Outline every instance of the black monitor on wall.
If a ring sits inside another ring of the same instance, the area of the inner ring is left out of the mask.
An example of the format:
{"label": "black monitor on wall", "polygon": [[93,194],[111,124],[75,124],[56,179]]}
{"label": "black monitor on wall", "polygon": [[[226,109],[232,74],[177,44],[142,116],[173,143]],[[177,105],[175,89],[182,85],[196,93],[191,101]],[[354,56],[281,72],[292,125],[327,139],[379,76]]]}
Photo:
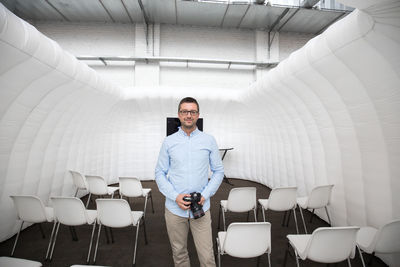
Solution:
{"label": "black monitor on wall", "polygon": [[[174,117],[167,117],[167,131],[166,135],[168,136],[178,131],[178,127],[182,125],[181,124],[178,118]],[[203,118],[199,118],[196,124],[198,129],[201,131],[203,131]]]}

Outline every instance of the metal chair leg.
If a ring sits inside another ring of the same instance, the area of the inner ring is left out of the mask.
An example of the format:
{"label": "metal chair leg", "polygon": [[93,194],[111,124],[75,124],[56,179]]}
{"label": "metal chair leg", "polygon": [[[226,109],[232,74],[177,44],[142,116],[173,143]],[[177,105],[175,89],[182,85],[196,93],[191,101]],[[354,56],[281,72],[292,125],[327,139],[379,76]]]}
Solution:
{"label": "metal chair leg", "polygon": [[362,264],[363,267],[365,267],[365,264],[361,249],[360,248],[357,244],[357,249],[358,249]]}
{"label": "metal chair leg", "polygon": [[99,240],[101,232],[101,226],[103,225],[99,224],[97,239],[96,244],[94,256],[93,260],[95,264],[96,260],[97,252],[98,248]]}
{"label": "metal chair leg", "polygon": [[91,194],[90,192],[88,198],[85,208],[87,209],[91,198]]}
{"label": "metal chair leg", "polygon": [[152,212],[154,215],[155,210],[154,212],[154,207],[152,195],[151,190],[149,193],[149,197],[151,201],[152,208]]}
{"label": "metal chair leg", "polygon": [[89,263],[90,259],[90,257],[92,245],[94,235],[96,226],[96,222],[93,222],[93,227],[92,231],[91,236],[89,247],[87,258],[87,263]]}
{"label": "metal chair leg", "polygon": [[136,253],[137,249],[138,237],[140,222],[141,221],[137,222],[136,229],[137,227],[136,232],[135,245],[134,250],[133,265],[134,267],[136,263]]}
{"label": "metal chair leg", "polygon": [[351,267],[351,263],[350,258],[347,258],[348,266]]}
{"label": "metal chair leg", "polygon": [[253,210],[255,222],[257,222],[256,209],[255,207]]}
{"label": "metal chair leg", "polygon": [[296,262],[297,267],[300,267],[299,258],[296,250],[294,249],[295,254]]}
{"label": "metal chair leg", "polygon": [[225,213],[222,207],[221,206],[222,211],[222,215],[223,221],[224,231],[226,231],[225,215]]}
{"label": "metal chair leg", "polygon": [[55,230],[57,223],[55,220],[54,223],[51,234],[48,247],[45,258],[47,260],[49,256],[50,250],[52,243],[55,231]]}
{"label": "metal chair leg", "polygon": [[267,253],[268,261],[268,266],[271,267],[270,253]]}
{"label": "metal chair leg", "polygon": [[54,237],[53,243],[50,254],[49,259],[50,261],[52,258],[55,247],[56,241],[57,238],[60,225],[59,221],[57,224],[56,231]]}
{"label": "metal chair leg", "polygon": [[303,212],[302,214],[302,209],[299,205],[299,208],[301,216],[302,219],[305,232],[307,235],[307,230],[306,225],[304,219]]}
{"label": "metal chair leg", "polygon": [[24,221],[22,221],[21,224],[20,228],[16,236],[16,237],[13,247],[11,254],[12,257],[13,255],[15,250],[19,237],[21,231],[24,223]]}
{"label": "metal chair leg", "polygon": [[265,209],[263,205],[261,205],[263,218],[263,221],[266,222],[265,213]]}
{"label": "metal chair leg", "polygon": [[76,197],[79,190],[79,188],[77,188],[75,193],[74,197]]}
{"label": "metal chair leg", "polygon": [[296,227],[296,231],[298,235],[299,233],[299,232],[297,220],[296,212],[296,208],[294,206],[293,210],[294,218]]}
{"label": "metal chair leg", "polygon": [[218,218],[218,222],[217,229],[220,230],[220,220],[222,207],[220,205],[219,209]]}
{"label": "metal chair leg", "polygon": [[325,206],[325,210],[327,215],[328,221],[330,226],[332,226],[331,220],[328,212],[327,206]]}
{"label": "metal chair leg", "polygon": [[147,235],[146,228],[145,219],[143,216],[143,226],[144,230],[145,244],[147,245],[148,244]]}
{"label": "metal chair leg", "polygon": [[144,207],[143,214],[144,218],[146,214],[147,206],[148,195],[146,195],[145,198]]}
{"label": "metal chair leg", "polygon": [[291,210],[289,210],[288,213],[287,219],[285,225],[287,227],[289,227],[289,225],[291,214]]}

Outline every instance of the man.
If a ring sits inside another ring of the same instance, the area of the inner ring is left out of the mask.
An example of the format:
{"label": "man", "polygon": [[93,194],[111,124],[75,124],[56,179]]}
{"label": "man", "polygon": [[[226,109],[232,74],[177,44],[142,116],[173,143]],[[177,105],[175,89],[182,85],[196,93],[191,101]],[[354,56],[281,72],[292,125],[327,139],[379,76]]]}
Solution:
{"label": "man", "polygon": [[[175,267],[189,267],[190,263],[187,247],[187,238],[190,227],[201,266],[215,266],[212,237],[210,206],[210,197],[214,195],[222,182],[224,171],[215,138],[198,130],[196,124],[199,117],[199,104],[194,98],[186,97],[181,100],[178,107],[178,115],[181,125],[176,133],[166,137],[162,145],[155,171],[156,181],[160,191],[165,195],[165,217],[168,234],[172,249]],[[200,192],[202,197],[199,204],[203,205],[205,215],[195,220],[190,208],[190,202],[184,201],[182,197],[189,196],[191,192]],[[209,181],[208,179],[209,166],[213,174]]]}

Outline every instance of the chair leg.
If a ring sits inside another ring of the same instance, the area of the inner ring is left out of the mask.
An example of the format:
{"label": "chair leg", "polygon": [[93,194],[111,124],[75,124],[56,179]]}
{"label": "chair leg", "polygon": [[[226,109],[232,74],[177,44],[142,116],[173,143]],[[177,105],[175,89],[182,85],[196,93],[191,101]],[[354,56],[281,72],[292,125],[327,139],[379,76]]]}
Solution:
{"label": "chair leg", "polygon": [[219,207],[218,220],[217,229],[220,230],[220,220],[222,207],[221,206]]}
{"label": "chair leg", "polygon": [[221,255],[219,251],[218,254],[218,267],[221,267]]}
{"label": "chair leg", "polygon": [[294,249],[295,254],[296,262],[297,267],[300,267],[299,260],[299,258],[296,250]]}
{"label": "chair leg", "polygon": [[222,207],[221,206],[222,211],[222,215],[223,221],[224,231],[226,231],[225,215],[225,213]]}
{"label": "chair leg", "polygon": [[79,188],[77,188],[75,193],[74,196],[75,197],[76,197],[79,190]]}
{"label": "chair leg", "polygon": [[147,237],[146,226],[145,219],[143,216],[143,225],[144,231],[145,243],[147,246],[148,242]]}
{"label": "chair leg", "polygon": [[350,258],[347,258],[348,266],[351,267],[351,263]]}
{"label": "chair leg", "polygon": [[51,234],[48,247],[46,254],[45,260],[46,259],[48,259],[51,245],[52,245],[53,238],[54,236],[55,230],[57,223],[55,220],[54,223]]}
{"label": "chair leg", "polygon": [[267,253],[268,261],[268,266],[271,267],[270,253]]}
{"label": "chair leg", "polygon": [[50,261],[52,258],[55,247],[56,241],[57,238],[60,225],[59,221],[57,224],[56,231],[54,237],[53,243],[50,254],[49,259]]}
{"label": "chair leg", "polygon": [[289,225],[291,214],[291,210],[289,210],[288,213],[287,219],[285,225],[287,227],[289,227]]}
{"label": "chair leg", "polygon": [[307,230],[306,225],[304,219],[303,212],[302,214],[302,209],[299,205],[299,208],[301,216],[302,219],[305,232],[307,235]]}
{"label": "chair leg", "polygon": [[87,263],[89,263],[90,259],[90,257],[92,246],[93,239],[95,231],[96,226],[96,222],[94,221],[93,223],[93,227],[91,235],[91,239],[90,240],[88,253],[87,258]]}
{"label": "chair leg", "polygon": [[360,248],[357,244],[357,249],[358,249],[362,264],[363,267],[365,267],[365,264],[361,249]]}
{"label": "chair leg", "polygon": [[91,198],[91,194],[90,192],[88,198],[85,208],[87,209]]}
{"label": "chair leg", "polygon": [[24,223],[24,221],[22,221],[21,224],[20,228],[16,236],[16,237],[13,247],[11,254],[12,257],[13,255],[15,250],[19,237],[21,231]]}
{"label": "chair leg", "polygon": [[153,215],[155,211],[154,210],[153,200],[151,190],[149,193],[149,197],[151,201],[152,209],[152,210]]}
{"label": "chair leg", "polygon": [[263,205],[261,205],[263,218],[263,221],[266,222],[265,213],[265,209]]}
{"label": "chair leg", "polygon": [[293,210],[294,218],[296,227],[296,231],[298,235],[299,233],[299,232],[297,220],[296,212],[296,208],[294,206]]}
{"label": "chair leg", "polygon": [[138,237],[140,222],[141,221],[137,222],[136,229],[136,233],[135,244],[134,251],[133,262],[133,266],[135,266],[136,262],[136,253],[137,249]]}
{"label": "chair leg", "polygon": [[143,214],[144,218],[146,214],[147,206],[148,195],[146,195],[145,198],[144,207]]}
{"label": "chair leg", "polygon": [[256,210],[256,206],[253,210],[255,222],[257,222]]}
{"label": "chair leg", "polygon": [[71,235],[73,241],[78,241],[78,238],[74,227],[73,226],[69,226],[69,228]]}
{"label": "chair leg", "polygon": [[98,247],[101,231],[101,226],[103,226],[99,223],[98,233],[97,238],[95,249],[93,261],[94,261],[95,264],[96,260],[96,259]]}
{"label": "chair leg", "polygon": [[106,243],[109,244],[110,242],[110,241],[108,233],[107,226],[104,226],[104,229],[106,237]]}
{"label": "chair leg", "polygon": [[115,241],[114,242],[114,237],[112,232],[112,228],[111,227],[107,228],[109,229],[111,238],[111,242],[114,243]]}
{"label": "chair leg", "polygon": [[325,206],[325,210],[327,215],[328,221],[330,226],[332,226],[331,220],[328,212],[327,206]]}

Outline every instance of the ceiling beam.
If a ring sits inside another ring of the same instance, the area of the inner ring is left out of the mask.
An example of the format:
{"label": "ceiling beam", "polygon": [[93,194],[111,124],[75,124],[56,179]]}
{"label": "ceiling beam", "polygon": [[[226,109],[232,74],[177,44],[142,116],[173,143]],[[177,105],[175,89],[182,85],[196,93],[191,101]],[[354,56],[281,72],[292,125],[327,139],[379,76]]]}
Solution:
{"label": "ceiling beam", "polygon": [[111,19],[114,24],[115,22],[115,20],[114,19],[108,10],[105,6],[103,2],[101,1],[103,0],[98,0],[101,5],[105,11]]}
{"label": "ceiling beam", "polygon": [[125,11],[127,14],[131,23],[133,23],[133,20],[128,10],[124,1],[125,0],[121,0],[121,2],[125,10]]}
{"label": "ceiling beam", "polygon": [[64,20],[68,21],[68,22],[72,21],[69,19],[59,10],[48,0],[45,0],[46,3],[51,7],[60,15],[64,18]]}
{"label": "ceiling beam", "polygon": [[243,65],[253,65],[259,68],[267,68],[276,66],[279,62],[271,62],[249,61],[230,60],[220,59],[212,59],[190,58],[168,57],[141,57],[107,56],[77,56],[77,60],[90,61],[94,61],[98,60],[102,62],[107,65],[106,61],[120,61],[124,62],[128,61],[143,62],[147,63],[152,62],[179,62],[188,63],[223,64],[228,64],[230,67],[232,64]]}

